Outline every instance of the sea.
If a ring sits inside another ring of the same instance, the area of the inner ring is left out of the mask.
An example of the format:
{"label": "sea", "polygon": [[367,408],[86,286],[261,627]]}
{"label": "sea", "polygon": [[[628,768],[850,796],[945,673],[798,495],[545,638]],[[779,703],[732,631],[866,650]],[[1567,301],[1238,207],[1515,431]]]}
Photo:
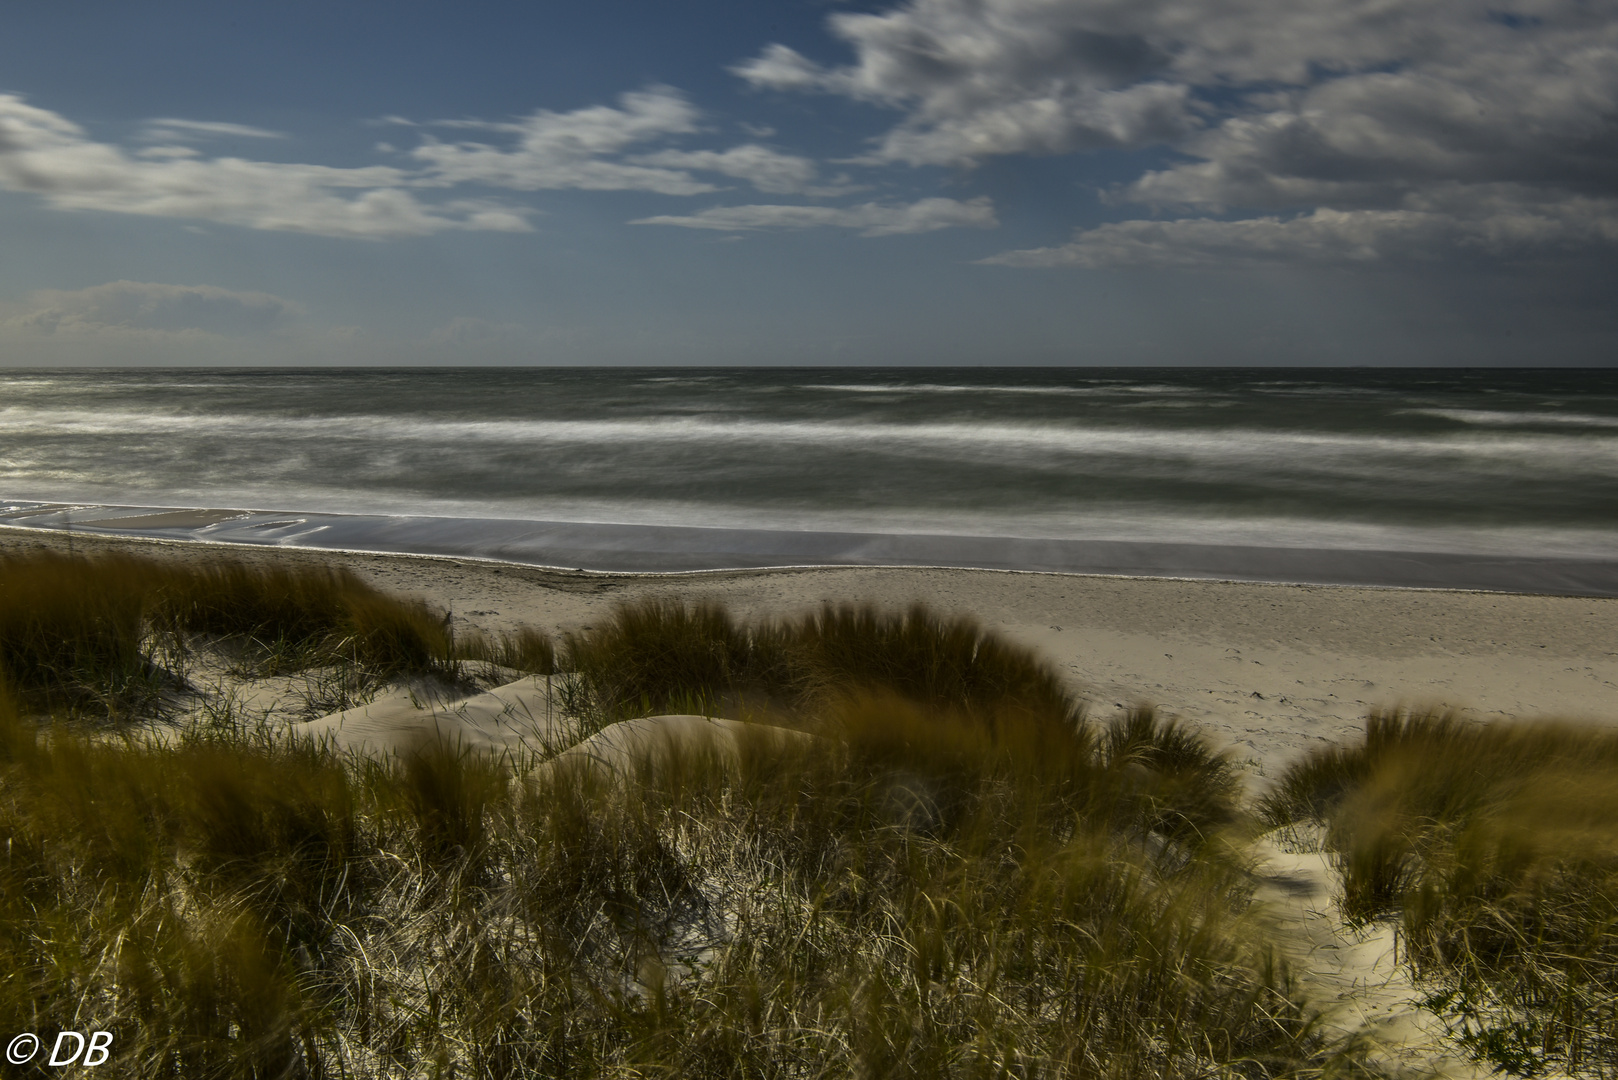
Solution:
{"label": "sea", "polygon": [[871,563],[1588,593],[1618,595],[1618,370],[817,368],[708,368],[0,370],[0,525],[266,544],[423,553],[605,571],[683,571],[735,567]]}

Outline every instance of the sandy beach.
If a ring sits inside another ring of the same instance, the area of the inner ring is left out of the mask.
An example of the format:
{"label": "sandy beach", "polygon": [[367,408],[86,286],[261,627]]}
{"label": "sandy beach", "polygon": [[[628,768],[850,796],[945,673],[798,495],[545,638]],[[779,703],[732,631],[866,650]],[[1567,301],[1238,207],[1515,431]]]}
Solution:
{"label": "sandy beach", "polygon": [[[343,565],[388,591],[417,596],[452,613],[457,627],[499,631],[527,623],[552,632],[594,625],[619,603],[654,597],[720,601],[745,618],[789,615],[831,600],[898,606],[920,601],[941,611],[963,613],[1047,656],[1081,690],[1098,718],[1143,701],[1199,725],[1215,743],[1225,744],[1259,776],[1270,775],[1302,749],[1355,734],[1369,709],[1400,704],[1448,706],[1485,719],[1554,717],[1618,723],[1618,600],[1479,592],[1264,584],[947,569],[851,567],[652,575],[582,573],[449,558],[328,552],[80,536],[72,540],[78,550],[121,550],[186,560],[218,557]],[[70,539],[56,531],[0,529],[0,551],[66,547]]]}

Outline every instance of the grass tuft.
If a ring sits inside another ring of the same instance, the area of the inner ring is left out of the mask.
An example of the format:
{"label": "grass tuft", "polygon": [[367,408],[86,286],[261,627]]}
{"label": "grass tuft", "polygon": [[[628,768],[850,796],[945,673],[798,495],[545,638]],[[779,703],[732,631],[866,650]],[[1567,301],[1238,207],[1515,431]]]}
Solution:
{"label": "grass tuft", "polygon": [[605,716],[666,711],[672,703],[717,703],[749,685],[756,675],[754,640],[718,605],[653,600],[618,607],[604,626],[594,632],[569,634],[563,639],[567,665],[581,676],[594,704]]}
{"label": "grass tuft", "polygon": [[1142,818],[1148,829],[1183,843],[1198,844],[1234,825],[1243,816],[1241,779],[1227,755],[1214,752],[1198,733],[1177,721],[1160,717],[1150,706],[1135,707],[1111,722],[1100,738],[1101,757],[1110,769],[1130,777],[1147,777]]}
{"label": "grass tuft", "polygon": [[656,600],[620,606],[603,628],[566,635],[563,664],[579,674],[594,709],[605,719],[672,711],[745,711],[745,705],[810,715],[849,694],[887,693],[933,707],[988,718],[1013,711],[1069,727],[1082,725],[1082,708],[1054,671],[1034,653],[990,633],[968,618],[942,616],[918,605],[897,613],[868,606],[832,605],[795,620],[744,627],[719,605]]}
{"label": "grass tuft", "polygon": [[326,664],[343,664],[362,670],[372,680],[451,664],[451,639],[444,619],[424,605],[382,594],[346,571],[309,567],[253,567],[227,562],[195,567],[117,555],[93,558],[37,553],[0,558],[0,666],[17,692],[36,703],[98,708],[112,714],[132,712],[181,678],[164,668],[164,661],[184,652],[183,637],[199,634],[232,640],[256,674],[274,674]]}
{"label": "grass tuft", "polygon": [[457,660],[476,662],[525,673],[550,677],[559,672],[554,642],[548,634],[531,627],[521,627],[515,632],[503,633],[494,638],[480,634],[460,637],[455,641],[453,653]]}
{"label": "grass tuft", "polygon": [[49,553],[0,559],[0,666],[17,692],[115,696],[144,681],[147,659],[143,645],[146,626],[146,595],[138,576],[145,567],[123,558],[89,561]]}
{"label": "grass tuft", "polygon": [[1013,711],[1071,725],[1079,723],[1080,709],[1054,670],[1031,651],[988,632],[972,619],[943,616],[917,604],[902,612],[886,612],[869,606],[827,605],[818,612],[780,628],[799,683],[811,696],[834,696],[850,691],[885,691],[934,707],[985,716],[998,712]]}
{"label": "grass tuft", "polygon": [[1576,1069],[1618,1067],[1618,1042],[1610,1019],[1618,1013],[1618,781],[1618,731],[1564,724],[1470,724],[1449,714],[1402,711],[1374,714],[1360,744],[1318,752],[1291,768],[1263,807],[1271,822],[1319,821],[1342,874],[1344,912],[1356,918],[1398,914],[1408,961],[1439,989],[1432,998],[1483,1057],[1504,1066],[1529,1051],[1535,1069],[1554,1059]]}

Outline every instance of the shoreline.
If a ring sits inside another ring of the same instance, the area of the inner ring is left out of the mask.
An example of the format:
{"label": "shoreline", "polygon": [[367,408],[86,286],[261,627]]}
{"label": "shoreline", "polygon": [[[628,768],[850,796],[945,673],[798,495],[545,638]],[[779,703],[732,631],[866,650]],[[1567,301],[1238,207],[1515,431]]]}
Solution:
{"label": "shoreline", "polygon": [[1163,573],[1113,573],[992,567],[969,567],[941,564],[873,563],[869,564],[811,563],[668,570],[611,570],[527,562],[493,556],[299,545],[277,545],[213,539],[185,539],[106,530],[88,531],[58,528],[22,526],[0,521],[0,555],[10,546],[5,537],[34,535],[43,540],[62,538],[64,547],[72,548],[74,542],[144,545],[170,553],[192,549],[223,552],[234,557],[257,554],[350,557],[357,559],[412,560],[458,567],[466,565],[527,570],[576,577],[656,581],[738,577],[854,569],[960,572],[1017,576],[1088,578],[1129,582],[1146,581],[1293,588],[1468,594],[1495,596],[1546,596],[1570,599],[1618,599],[1604,594],[1569,594],[1439,585],[1372,584],[1186,576]]}
{"label": "shoreline", "polygon": [[122,551],[166,559],[312,562],[345,567],[387,591],[416,596],[450,612],[457,627],[497,632],[528,623],[552,633],[594,625],[620,603],[647,599],[708,600],[725,604],[741,619],[764,619],[813,609],[828,601],[895,607],[915,602],[974,617],[987,627],[1039,652],[1081,691],[1097,720],[1144,702],[1195,724],[1247,766],[1254,778],[1270,776],[1305,748],[1358,735],[1367,711],[1401,705],[1453,708],[1482,719],[1560,718],[1618,724],[1618,599],[1472,591],[1111,576],[975,569],[860,566],[722,570],[668,574],[592,572],[462,558],[107,536],[54,530],[0,528],[0,553],[37,548]]}
{"label": "shoreline", "polygon": [[850,566],[922,569],[964,569],[1118,577],[1412,589],[1443,589],[1564,596],[1618,597],[1618,557],[1534,556],[1470,552],[1155,541],[1054,539],[930,534],[664,526],[483,518],[450,518],[18,501],[0,512],[0,529],[34,529],[76,536],[120,537],[355,554],[423,556],[613,574],[668,574],[828,568]]}

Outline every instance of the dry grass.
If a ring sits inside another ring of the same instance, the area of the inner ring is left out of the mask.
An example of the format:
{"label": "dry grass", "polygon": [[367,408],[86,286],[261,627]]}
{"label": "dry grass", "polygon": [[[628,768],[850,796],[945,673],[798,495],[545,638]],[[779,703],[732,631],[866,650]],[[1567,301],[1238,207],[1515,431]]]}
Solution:
{"label": "dry grass", "polygon": [[1397,712],[1372,715],[1362,744],[1319,752],[1292,768],[1263,808],[1277,824],[1313,819],[1328,825],[1327,840],[1342,873],[1344,911],[1359,919],[1398,913],[1406,958],[1435,988],[1430,1005],[1452,1019],[1461,1037],[1481,1056],[1503,1067],[1531,1071],[1552,1061],[1609,1075],[1618,1062],[1618,731],[1559,724],[1480,725],[1445,714]]}
{"label": "dry grass", "polygon": [[558,671],[555,647],[550,635],[531,627],[523,627],[513,632],[503,633],[494,638],[481,634],[473,634],[457,639],[454,644],[453,654],[459,660],[482,663],[525,673],[553,676]]}
{"label": "dry grass", "polygon": [[1069,726],[1081,724],[1081,708],[1053,669],[1035,655],[998,639],[969,618],[940,616],[919,604],[899,613],[856,605],[830,605],[799,619],[744,627],[719,605],[648,601],[618,607],[605,625],[591,632],[568,635],[563,642],[563,666],[578,673],[593,708],[606,719],[662,711],[746,711],[749,706],[810,717],[850,693],[888,692],[933,707],[981,716],[1013,712]]}
{"label": "dry grass", "polygon": [[85,560],[46,554],[0,560],[0,657],[15,689],[25,693],[118,695],[147,676],[147,594],[137,576],[146,567],[125,559]]}
{"label": "dry grass", "polygon": [[[785,626],[741,629],[720,610],[667,607],[627,609],[598,633],[565,641],[584,709],[599,723],[640,702],[731,701],[755,710],[778,707],[818,739],[743,741],[739,765],[688,748],[650,757],[627,788],[585,769],[511,775],[510,764],[433,745],[388,761],[357,758],[229,722],[151,742],[37,725],[0,693],[0,813],[9,845],[0,884],[0,1021],[14,1031],[96,1026],[116,1032],[112,1073],[145,1076],[1047,1077],[1313,1077],[1351,1068],[1320,1047],[1307,1009],[1267,950],[1229,827],[1240,821],[1240,791],[1226,762],[1185,731],[1140,711],[1098,735],[1044,664],[963,620],[836,608]],[[427,656],[556,667],[544,638],[452,645],[427,633],[436,616],[404,604],[382,619],[371,595],[322,608],[305,624],[269,603],[243,623],[288,626],[318,640],[360,641],[359,621],[420,628]],[[205,610],[132,589],[133,665],[151,662],[140,633],[197,633]],[[108,662],[45,666],[33,688],[101,684]],[[39,637],[0,638],[8,670]],[[92,655],[99,624],[80,612],[80,651]],[[106,564],[61,564],[60,571],[114,579]],[[255,588],[222,574],[203,593]],[[248,633],[229,621],[206,624],[209,635]],[[310,585],[311,608],[333,594]]]}
{"label": "dry grass", "polygon": [[446,619],[422,605],[382,594],[346,571],[318,568],[252,567],[226,562],[205,566],[174,565],[125,556],[89,558],[40,553],[0,559],[0,662],[17,692],[30,702],[120,715],[150,707],[153,694],[185,683],[180,663],[200,635],[230,649],[243,667],[260,676],[330,664],[346,666],[373,680],[449,666],[456,661]]}
{"label": "dry grass", "polygon": [[81,1016],[117,1032],[115,1071],[135,1075],[303,1076],[455,1071],[457,1075],[706,1076],[1313,1076],[1310,1023],[1237,902],[1245,878],[1213,849],[1183,849],[1151,826],[1163,795],[1136,766],[1098,760],[1083,740],[1011,718],[994,728],[888,696],[847,701],[810,754],[751,747],[739,772],[692,753],[665,758],[626,793],[581,773],[515,786],[492,762],[431,747],[391,764],[340,759],[318,748],[271,740],[114,745],[57,732],[42,740],[12,715],[5,730],[3,818],[12,843],[4,878],[0,1018],[19,1029],[69,1026]]}
{"label": "dry grass", "polygon": [[986,717],[1009,712],[1066,726],[1079,725],[1082,716],[1079,704],[1050,665],[1031,652],[990,634],[972,619],[942,616],[918,604],[903,612],[887,612],[867,606],[826,605],[819,613],[776,627],[798,686],[811,700],[835,698],[849,692],[886,691],[928,706]]}
{"label": "dry grass", "polygon": [[[1193,732],[1140,708],[1098,729],[1048,664],[968,620],[927,611],[828,606],[802,618],[747,626],[718,607],[661,603],[622,607],[598,629],[553,641],[537,630],[454,639],[447,617],[334,572],[36,556],[0,560],[0,1023],[13,1031],[99,1026],[116,1031],[114,1074],[144,1076],[1215,1077],[1358,1076],[1356,1056],[1323,1046],[1307,1005],[1269,950],[1242,859],[1250,821],[1237,771]],[[1398,917],[1402,953],[1459,1039],[1481,1059],[1520,1075],[1554,1067],[1612,1076],[1618,1060],[1618,734],[1566,725],[1482,726],[1440,713],[1373,714],[1363,740],[1298,761],[1257,807],[1271,825],[1319,824],[1342,880],[1342,908],[1352,921]],[[626,785],[583,767],[539,770],[431,744],[388,761],[342,756],[244,719],[231,708],[159,741],[73,722],[88,716],[148,717],[206,654],[249,676],[314,671],[339,700],[396,673],[528,670],[554,678],[569,726],[582,733],[634,714],[693,711],[791,725],[815,738],[742,740],[738,759],[670,743]]]}
{"label": "dry grass", "polygon": [[652,601],[618,607],[604,625],[592,632],[567,634],[563,640],[564,666],[578,675],[591,707],[607,718],[667,711],[712,711],[743,693],[778,690],[780,681],[770,662],[773,639],[741,629],[724,608],[709,604],[688,605],[672,601]]}

